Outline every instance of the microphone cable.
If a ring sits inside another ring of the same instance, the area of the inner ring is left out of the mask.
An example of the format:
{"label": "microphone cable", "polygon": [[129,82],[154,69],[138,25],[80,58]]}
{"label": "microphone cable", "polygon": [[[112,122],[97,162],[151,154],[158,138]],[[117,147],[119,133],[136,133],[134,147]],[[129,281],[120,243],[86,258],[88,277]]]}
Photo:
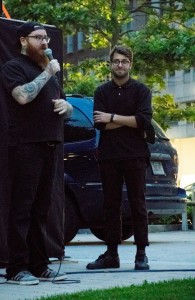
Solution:
{"label": "microphone cable", "polygon": [[70,279],[56,280],[54,279],[57,277],[60,272],[60,271],[62,264],[62,259],[60,259],[60,261],[58,269],[55,276],[51,282],[53,283],[51,284],[68,284],[81,283],[81,281],[79,280]]}

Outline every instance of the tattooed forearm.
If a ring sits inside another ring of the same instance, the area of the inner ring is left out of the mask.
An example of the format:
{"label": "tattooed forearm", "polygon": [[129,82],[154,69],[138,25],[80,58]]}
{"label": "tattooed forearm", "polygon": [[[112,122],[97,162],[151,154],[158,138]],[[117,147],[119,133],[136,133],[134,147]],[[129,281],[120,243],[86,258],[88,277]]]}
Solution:
{"label": "tattooed forearm", "polygon": [[28,103],[34,100],[40,91],[50,78],[51,76],[48,72],[44,71],[41,74],[32,81],[28,83],[23,85],[24,86],[19,86],[14,89],[12,93],[12,95],[19,104],[23,105]]}

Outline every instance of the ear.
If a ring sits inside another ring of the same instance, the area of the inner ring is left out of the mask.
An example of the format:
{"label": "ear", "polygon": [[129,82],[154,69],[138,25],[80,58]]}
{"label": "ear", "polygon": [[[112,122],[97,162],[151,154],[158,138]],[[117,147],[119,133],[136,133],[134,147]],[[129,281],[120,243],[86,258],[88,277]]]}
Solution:
{"label": "ear", "polygon": [[133,66],[133,62],[130,62],[130,71],[132,67]]}
{"label": "ear", "polygon": [[27,43],[27,41],[25,37],[20,37],[20,42],[23,48],[24,47],[25,47]]}

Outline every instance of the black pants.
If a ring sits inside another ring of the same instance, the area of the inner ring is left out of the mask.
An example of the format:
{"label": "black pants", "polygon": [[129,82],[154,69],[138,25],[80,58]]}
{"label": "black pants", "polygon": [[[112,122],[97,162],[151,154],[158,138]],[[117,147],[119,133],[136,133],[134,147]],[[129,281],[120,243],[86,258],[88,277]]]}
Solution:
{"label": "black pants", "polygon": [[132,221],[134,233],[135,244],[141,246],[145,246],[149,245],[148,238],[148,218],[145,199],[145,175],[146,171],[147,163],[145,159],[135,160],[113,161],[114,160],[102,161],[100,163],[100,169],[102,181],[104,195],[105,215],[105,222],[106,244],[119,244],[121,241],[121,212],[122,190],[123,184],[125,181],[129,203],[131,209]]}
{"label": "black pants", "polygon": [[53,181],[56,165],[56,146],[50,146],[46,143],[35,143],[33,144],[25,144],[9,148],[9,168],[11,180],[11,203],[9,221],[8,237],[9,253],[9,263],[7,269],[8,278],[15,275],[22,270],[30,270],[34,275],[38,274],[46,269],[49,262],[46,247],[46,223],[49,209],[51,202],[51,194],[53,186]]}

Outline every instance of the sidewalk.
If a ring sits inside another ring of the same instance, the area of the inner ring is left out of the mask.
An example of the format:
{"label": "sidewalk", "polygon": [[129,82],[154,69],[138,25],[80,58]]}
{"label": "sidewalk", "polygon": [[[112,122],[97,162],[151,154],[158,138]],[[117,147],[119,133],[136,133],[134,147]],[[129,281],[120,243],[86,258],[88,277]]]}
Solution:
{"label": "sidewalk", "polygon": [[[190,277],[195,278],[195,231],[190,230],[188,231],[176,231],[149,233],[150,245],[147,249],[147,255],[149,259],[150,267],[150,271],[140,272],[142,271],[134,271],[134,259],[136,247],[133,243],[133,237],[119,246],[119,253],[121,264],[120,269],[116,269],[92,271],[86,270],[86,264],[96,258],[106,250],[105,245],[91,234],[84,233],[78,234],[69,246],[66,246],[66,259],[61,266],[61,271],[66,271],[68,275],[68,280],[63,283],[55,284],[46,282],[42,282],[38,285],[32,286],[22,286],[7,284],[0,284],[0,300],[33,300],[42,296],[54,295],[59,294],[76,292],[89,289],[102,289],[117,286],[128,286],[132,284],[142,284],[145,280],[149,282],[156,282],[164,280],[189,278]],[[53,261],[50,267],[58,270],[59,266],[59,262]],[[80,283],[74,283],[70,280],[80,281]],[[5,269],[0,269],[0,273],[4,273]],[[1,277],[0,282],[4,281]]]}

